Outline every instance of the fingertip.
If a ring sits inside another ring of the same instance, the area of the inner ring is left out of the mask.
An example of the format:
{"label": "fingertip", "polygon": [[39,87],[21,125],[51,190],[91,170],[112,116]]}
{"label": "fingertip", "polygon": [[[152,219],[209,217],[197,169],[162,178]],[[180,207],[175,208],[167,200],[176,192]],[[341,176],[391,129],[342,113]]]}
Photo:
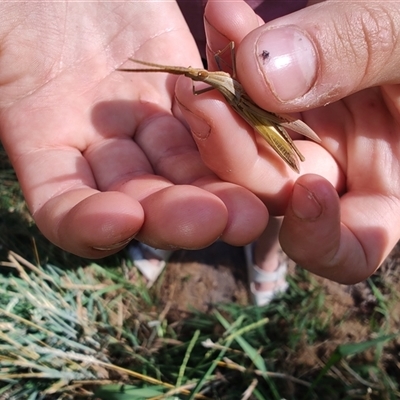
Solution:
{"label": "fingertip", "polygon": [[[294,26],[286,26],[268,29],[264,28],[252,32],[242,42],[237,56],[238,76],[251,97],[256,101],[260,96],[260,88],[265,98],[265,92],[270,92],[271,101],[279,103],[289,102],[302,97],[311,90],[316,81],[318,68],[318,52],[312,40],[306,31]],[[256,87],[246,84],[250,77],[248,71],[255,71],[253,79],[259,80],[261,84]]]}
{"label": "fingertip", "polygon": [[260,25],[260,20],[251,7],[245,1],[229,2],[222,2],[218,0],[209,0],[205,8],[204,21],[205,30],[208,46],[214,54],[224,48],[232,41],[239,44],[246,34]]}
{"label": "fingertip", "polygon": [[301,220],[314,220],[320,216],[322,212],[322,206],[318,198],[316,198],[312,191],[305,186],[303,186],[300,182],[296,182],[293,187],[291,203],[291,207],[294,215],[298,217]]}
{"label": "fingertip", "polygon": [[375,272],[398,240],[399,224],[398,210],[399,202],[382,194],[370,190],[356,191],[348,191],[341,199],[331,184],[320,176],[308,174],[299,178],[295,185],[288,209],[285,216],[280,234],[281,245],[286,254],[298,264],[315,274],[343,284],[355,284],[367,278]]}
{"label": "fingertip", "polygon": [[228,212],[228,222],[220,239],[227,243],[236,246],[242,246],[254,241],[260,236],[267,226],[269,215],[267,208],[261,200],[250,191],[240,186],[227,182],[212,179],[201,183],[201,187],[219,197],[224,203]]}
{"label": "fingertip", "polygon": [[292,196],[284,218],[280,234],[280,239],[283,250],[290,258],[311,271],[321,275],[325,272],[321,266],[325,266],[329,269],[332,264],[339,249],[341,232],[340,227],[340,199],[334,187],[325,179],[317,175],[309,174],[300,177],[294,184]]}
{"label": "fingertip", "polygon": [[[233,161],[239,157],[243,156],[243,143],[249,144],[249,136],[244,134],[244,132],[253,131],[249,126],[226,102],[221,94],[215,90],[204,93],[198,96],[193,96],[188,80],[183,78],[178,80],[176,90],[176,97],[181,109],[182,114],[189,126],[197,146],[206,165],[215,172],[220,168],[226,171],[232,170]],[[254,156],[256,155],[256,147],[253,143],[251,150]],[[237,144],[232,147],[231,143]]]}
{"label": "fingertip", "polygon": [[288,216],[294,217],[305,222],[317,222],[318,218],[323,218],[327,216],[332,216],[336,217],[340,215],[340,209],[339,196],[334,186],[325,178],[319,175],[310,173],[300,176],[294,184],[293,188],[291,201],[287,213]]}
{"label": "fingertip", "polygon": [[[392,38],[397,37],[398,21],[391,16],[398,12],[398,6],[388,2],[381,7],[372,9],[361,3],[350,3],[344,8],[335,2],[325,2],[306,8],[265,24],[249,33],[240,44],[237,54],[237,69],[239,80],[252,99],[263,108],[276,112],[294,112],[325,105],[334,102],[360,90],[398,80],[399,72],[395,63],[398,58],[398,47]],[[385,47],[380,46],[384,37]]]}
{"label": "fingertip", "polygon": [[116,192],[94,192],[88,195],[87,191],[79,191],[75,192],[69,192],[51,200],[40,211],[35,217],[39,227],[48,239],[63,249],[79,256],[87,258],[102,258],[115,253],[122,249],[135,235],[140,229],[143,223],[144,215],[143,210],[139,202],[122,193]]}
{"label": "fingertip", "polygon": [[197,187],[188,185],[174,185],[161,190],[149,196],[141,202],[145,213],[145,220],[142,228],[137,236],[138,239],[158,248],[177,248],[194,249],[206,247],[216,241],[224,231],[228,221],[228,213],[225,204],[216,196]]}

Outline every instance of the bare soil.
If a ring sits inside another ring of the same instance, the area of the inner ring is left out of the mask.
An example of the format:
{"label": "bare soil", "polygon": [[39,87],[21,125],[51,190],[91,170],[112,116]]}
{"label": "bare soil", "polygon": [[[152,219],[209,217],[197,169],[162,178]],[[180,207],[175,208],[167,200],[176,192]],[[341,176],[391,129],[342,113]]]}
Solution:
{"label": "bare soil", "polygon": [[[217,303],[234,302],[244,305],[249,304],[248,281],[243,248],[230,246],[220,241],[205,249],[194,251],[181,250],[174,253],[170,259],[159,289],[161,299],[165,302],[170,302],[172,309],[183,312],[195,309],[205,312]],[[349,308],[358,317],[372,313],[377,303],[377,299],[367,281],[351,286],[343,285],[315,276],[315,280],[324,287],[327,302],[334,317],[348,316]],[[374,276],[373,280],[383,295],[387,295],[400,292],[400,242]],[[289,274],[296,274],[296,264],[289,259]],[[397,324],[400,317],[400,302],[398,312],[393,312]]]}
{"label": "bare soil", "polygon": [[230,246],[221,242],[217,243],[205,249],[196,251],[178,251],[173,254],[165,271],[160,290],[161,299],[165,302],[171,302],[171,309],[180,312],[185,312],[195,309],[206,313],[214,305],[220,303],[237,302],[244,305],[248,304],[247,275],[243,248]]}
{"label": "bare soil", "polygon": [[[371,339],[375,336],[370,321],[378,321],[384,328],[385,333],[400,332],[400,304],[399,300],[400,286],[400,245],[397,246],[371,280],[380,293],[374,293],[372,285],[367,281],[351,286],[341,285],[319,277],[313,277],[314,284],[321,286],[324,293],[324,308],[331,323],[328,341],[310,345],[306,342],[297,349],[295,359],[290,361],[297,375],[303,371],[309,371],[327,360],[337,346],[344,343],[356,343]],[[247,274],[243,249],[230,246],[223,243],[217,243],[201,251],[181,251],[174,253],[166,269],[165,274],[158,288],[160,298],[169,308],[169,318],[179,320],[195,309],[208,313],[216,303],[235,302],[245,305],[249,303]],[[380,361],[382,367],[393,377],[400,379],[400,338],[386,346]],[[374,350],[363,352],[361,362],[373,362]],[[296,274],[300,270],[289,260],[289,274]],[[385,304],[386,310],[381,310],[381,304]],[[304,282],[305,288],[312,283]]]}

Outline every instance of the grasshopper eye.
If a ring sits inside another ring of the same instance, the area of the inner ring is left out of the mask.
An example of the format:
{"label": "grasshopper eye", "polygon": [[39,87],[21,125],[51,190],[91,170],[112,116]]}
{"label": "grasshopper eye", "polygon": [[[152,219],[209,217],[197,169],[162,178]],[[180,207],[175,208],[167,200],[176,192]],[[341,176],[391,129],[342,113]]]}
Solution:
{"label": "grasshopper eye", "polygon": [[200,70],[199,72],[198,70],[197,76],[200,78],[207,78],[209,76],[209,72],[206,70]]}

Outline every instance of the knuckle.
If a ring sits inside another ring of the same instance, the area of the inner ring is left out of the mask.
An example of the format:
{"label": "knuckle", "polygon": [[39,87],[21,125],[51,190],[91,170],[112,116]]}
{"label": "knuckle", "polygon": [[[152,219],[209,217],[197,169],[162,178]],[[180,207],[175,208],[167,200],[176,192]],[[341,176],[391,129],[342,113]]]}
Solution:
{"label": "knuckle", "polygon": [[372,3],[367,6],[364,6],[362,14],[360,18],[360,28],[367,56],[365,75],[372,76],[378,71],[385,67],[390,61],[397,46],[399,32],[394,23],[393,16],[389,14],[389,10],[379,3]]}
{"label": "knuckle", "polygon": [[[334,32],[331,43],[331,55],[327,55],[327,61],[333,61],[332,57],[342,60],[355,72],[351,76],[354,86],[365,87],[373,85],[377,82],[382,80],[383,75],[396,61],[396,52],[400,52],[399,39],[400,29],[397,15],[399,6],[386,2],[363,2],[358,4],[354,3],[348,5],[345,12],[340,11],[330,22],[331,32]],[[320,33],[322,37],[328,35],[327,31]]]}
{"label": "knuckle", "polygon": [[399,32],[389,8],[382,3],[377,2],[373,2],[368,4],[359,5],[354,8],[353,13],[350,13],[348,23],[350,28],[349,32],[353,32],[350,42],[355,59],[356,65],[360,67],[360,75],[361,81],[365,81],[365,84],[371,85],[375,81],[380,80],[381,74],[386,68],[393,58],[393,54],[397,46]]}

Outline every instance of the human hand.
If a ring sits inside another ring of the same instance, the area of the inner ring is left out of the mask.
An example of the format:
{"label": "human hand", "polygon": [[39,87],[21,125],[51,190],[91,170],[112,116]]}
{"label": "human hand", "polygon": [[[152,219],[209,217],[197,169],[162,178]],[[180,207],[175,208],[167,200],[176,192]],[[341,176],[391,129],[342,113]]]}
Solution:
{"label": "human hand", "polygon": [[172,2],[89,2],[3,3],[0,7],[0,125],[1,139],[15,169],[30,210],[39,228],[52,242],[69,251],[85,257],[104,257],[124,247],[133,237],[159,248],[178,247],[195,248],[207,246],[219,237],[229,243],[244,244],[254,239],[265,227],[268,217],[265,207],[251,192],[236,185],[220,181],[202,162],[190,134],[181,120],[173,97],[176,78],[166,74],[129,74],[115,71],[129,56],[180,65],[201,66],[197,49],[176,4]]}
{"label": "human hand", "polygon": [[[353,283],[364,279],[376,270],[400,237],[400,144],[399,137],[400,129],[399,72],[400,46],[396,45],[399,34],[398,19],[390,17],[399,14],[400,5],[392,2],[348,2],[344,3],[328,2],[312,6],[264,25],[244,2],[229,3],[209,1],[206,11],[206,29],[211,55],[232,40],[239,45],[236,58],[238,79],[252,99],[260,106],[272,112],[300,112],[305,122],[313,128],[322,139],[320,144],[296,139],[296,144],[307,159],[301,166],[301,177],[296,176],[254,133],[252,129],[222,103],[217,94],[208,94],[211,105],[202,98],[189,96],[186,82],[179,81],[177,96],[187,109],[186,114],[205,163],[222,179],[240,184],[256,193],[273,213],[285,215],[280,235],[281,245],[290,258],[316,274],[344,283]],[[213,158],[210,151],[219,148],[219,159]],[[270,53],[266,61],[260,56],[264,50]]]}

